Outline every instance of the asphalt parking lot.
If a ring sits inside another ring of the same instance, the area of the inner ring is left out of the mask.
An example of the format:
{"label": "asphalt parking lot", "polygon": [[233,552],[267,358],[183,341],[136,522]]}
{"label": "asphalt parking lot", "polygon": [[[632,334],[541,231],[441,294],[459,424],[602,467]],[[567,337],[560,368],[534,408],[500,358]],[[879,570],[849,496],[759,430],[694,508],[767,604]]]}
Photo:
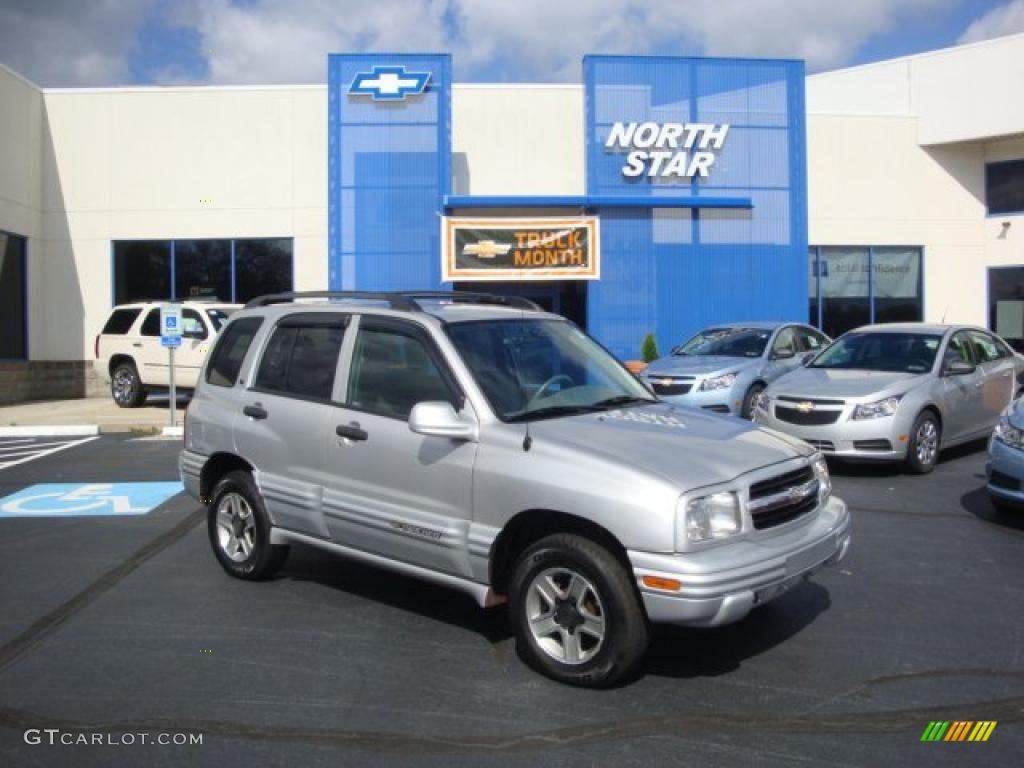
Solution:
{"label": "asphalt parking lot", "polygon": [[[19,499],[0,525],[0,765],[237,765],[249,760],[265,765],[783,765],[826,764],[835,766],[1017,764],[1024,753],[1024,517],[995,513],[983,490],[984,445],[973,445],[947,456],[930,477],[912,477],[879,467],[834,467],[836,491],[852,508],[854,540],[848,559],[732,626],[709,630],[659,628],[642,678],[610,692],[564,688],[535,674],[518,661],[502,610],[480,611],[466,596],[307,550],[295,548],[281,577],[262,585],[233,580],[221,571],[208,547],[202,511],[185,495],[172,495],[149,512],[105,483],[175,482],[178,441],[105,436],[0,470],[0,497]],[[933,720],[998,722],[985,743],[921,743],[922,732]],[[202,734],[202,745],[142,744],[138,734]],[[43,509],[50,499],[60,501],[74,516],[27,517],[18,511]],[[71,744],[46,744],[45,728],[70,735]],[[91,484],[70,498],[57,484]],[[28,729],[44,734],[41,744],[26,743]],[[108,743],[81,743],[99,732]]]}

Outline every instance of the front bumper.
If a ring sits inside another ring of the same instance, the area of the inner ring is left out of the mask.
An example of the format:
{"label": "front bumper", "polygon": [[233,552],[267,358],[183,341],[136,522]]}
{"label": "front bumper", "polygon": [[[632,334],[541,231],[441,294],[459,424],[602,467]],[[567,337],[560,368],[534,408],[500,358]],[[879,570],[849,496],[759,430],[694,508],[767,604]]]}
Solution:
{"label": "front bumper", "polygon": [[1024,450],[1013,448],[994,438],[990,439],[986,467],[987,490],[992,495],[1024,506],[1024,456]]}
{"label": "front bumper", "polygon": [[[701,409],[724,414],[740,415],[742,408],[743,394],[738,395],[734,392],[735,386],[730,388],[708,391],[699,391],[695,388],[685,395],[657,395],[661,400],[678,405]],[[699,385],[701,381],[697,381],[695,387]]]}
{"label": "front bumper", "polygon": [[[833,496],[827,504],[811,516],[761,534],[691,553],[669,554],[629,551],[628,555],[650,622],[704,627],[724,625],[744,618],[752,609],[777,597],[824,566],[838,563],[845,555],[850,544],[849,515],[845,502]],[[642,584],[645,575],[682,581],[681,590],[674,592],[651,589]]]}
{"label": "front bumper", "polygon": [[[769,413],[756,407],[753,420],[758,424],[781,432],[811,444],[826,456],[871,461],[901,461],[906,458],[910,432],[913,425],[913,418],[898,411],[895,415],[874,419],[854,420],[850,418],[854,405],[844,407],[837,421],[831,424],[817,426],[799,425],[777,418],[774,414],[774,402]],[[888,448],[877,449],[878,441],[888,441]],[[870,449],[863,446],[872,445]]]}

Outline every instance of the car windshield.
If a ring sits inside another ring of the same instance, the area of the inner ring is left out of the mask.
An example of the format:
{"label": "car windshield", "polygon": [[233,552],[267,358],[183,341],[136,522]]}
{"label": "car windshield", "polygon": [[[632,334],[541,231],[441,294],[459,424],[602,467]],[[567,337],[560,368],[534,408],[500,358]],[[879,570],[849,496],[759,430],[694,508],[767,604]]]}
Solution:
{"label": "car windshield", "polygon": [[725,328],[712,328],[704,330],[673,350],[672,354],[678,356],[701,356],[708,355],[742,357],[761,357],[771,336],[771,329],[727,327]]}
{"label": "car windshield", "polygon": [[234,312],[234,309],[206,309],[205,311],[211,322],[215,331],[219,331],[232,313]]}
{"label": "car windshield", "polygon": [[601,346],[571,323],[557,320],[508,319],[508,320],[454,322],[446,327],[449,336],[498,417],[504,421],[524,421],[605,410],[637,403],[657,402],[650,392]]}
{"label": "car windshield", "polygon": [[894,372],[923,373],[931,370],[941,339],[940,335],[915,333],[868,332],[847,334],[835,342],[817,357],[808,368],[853,369]]}

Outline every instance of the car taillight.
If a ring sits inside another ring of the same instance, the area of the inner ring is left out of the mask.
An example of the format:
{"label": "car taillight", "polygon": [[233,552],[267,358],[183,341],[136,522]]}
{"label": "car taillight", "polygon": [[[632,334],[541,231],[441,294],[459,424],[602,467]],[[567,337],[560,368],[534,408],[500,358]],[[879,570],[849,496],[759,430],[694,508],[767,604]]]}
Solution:
{"label": "car taillight", "polygon": [[95,338],[94,345],[94,355],[96,359],[99,359],[99,346],[100,336],[98,333]]}

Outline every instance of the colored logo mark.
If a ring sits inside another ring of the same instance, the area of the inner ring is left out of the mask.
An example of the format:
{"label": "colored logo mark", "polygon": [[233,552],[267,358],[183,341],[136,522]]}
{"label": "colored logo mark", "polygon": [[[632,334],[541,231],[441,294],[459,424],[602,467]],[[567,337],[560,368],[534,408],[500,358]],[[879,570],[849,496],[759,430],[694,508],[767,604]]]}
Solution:
{"label": "colored logo mark", "polygon": [[169,482],[103,483],[81,484],[37,484],[0,499],[0,518],[25,517],[121,516],[146,514],[183,490],[182,483]]}
{"label": "colored logo mark", "polygon": [[921,742],[953,741],[957,742],[970,741],[975,742],[988,741],[998,721],[933,721],[928,724],[921,738]]}
{"label": "colored logo mark", "polygon": [[404,65],[394,66],[377,65],[369,72],[360,72],[356,74],[349,88],[349,95],[369,95],[375,100],[403,100],[409,95],[417,95],[423,93],[430,78],[430,72],[408,72]]}

